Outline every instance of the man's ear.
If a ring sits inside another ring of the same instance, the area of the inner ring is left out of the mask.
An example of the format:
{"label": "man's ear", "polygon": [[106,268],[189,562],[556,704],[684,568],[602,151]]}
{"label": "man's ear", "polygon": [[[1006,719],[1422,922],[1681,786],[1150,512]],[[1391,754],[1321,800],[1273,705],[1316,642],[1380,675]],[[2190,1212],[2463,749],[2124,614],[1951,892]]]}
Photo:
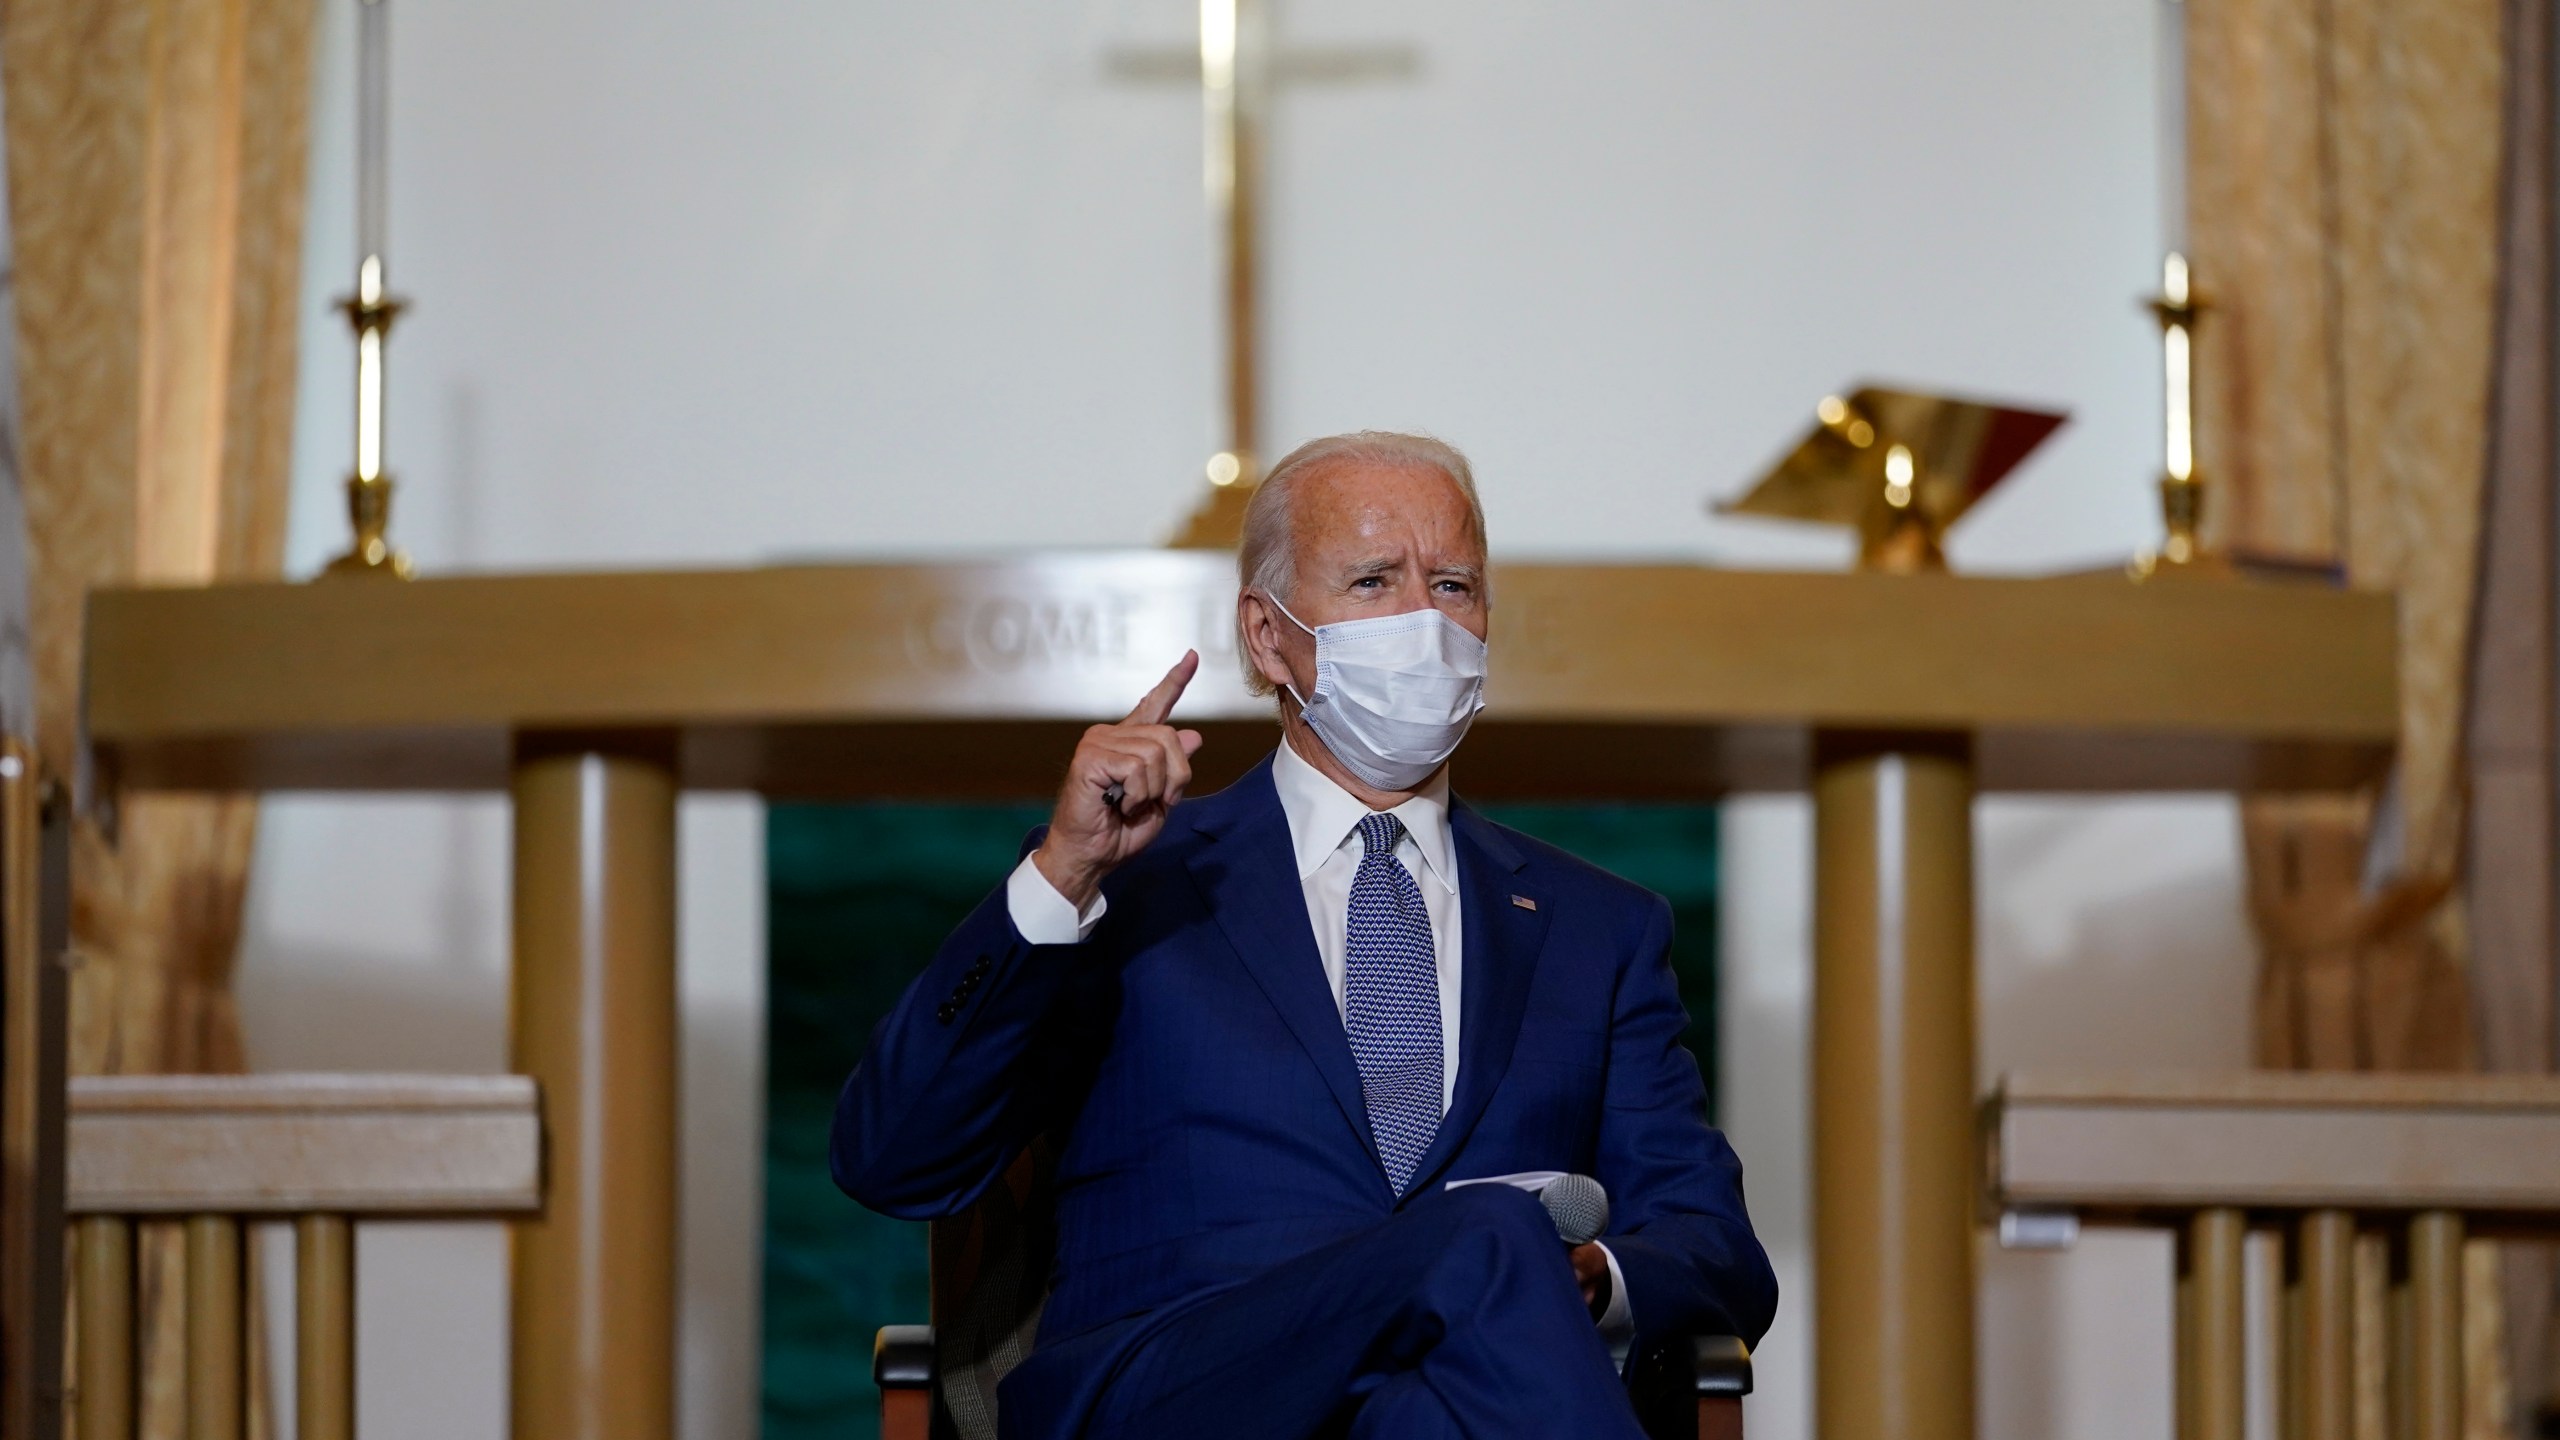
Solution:
{"label": "man's ear", "polygon": [[1277,689],[1294,684],[1294,678],[1280,652],[1280,618],[1268,600],[1258,592],[1247,590],[1239,592],[1238,606],[1239,630],[1248,655],[1257,672]]}

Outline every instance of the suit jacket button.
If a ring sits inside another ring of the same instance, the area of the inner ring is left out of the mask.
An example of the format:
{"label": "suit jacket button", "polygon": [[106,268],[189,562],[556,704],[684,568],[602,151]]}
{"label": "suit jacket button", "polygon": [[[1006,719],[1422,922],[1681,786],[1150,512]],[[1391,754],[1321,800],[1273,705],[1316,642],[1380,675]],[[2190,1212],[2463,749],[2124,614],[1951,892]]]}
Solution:
{"label": "suit jacket button", "polygon": [[983,955],[977,958],[967,973],[972,977],[983,976],[991,970],[993,964],[991,957]]}
{"label": "suit jacket button", "polygon": [[935,1012],[940,1023],[947,1026],[953,1023],[959,1011],[959,1007],[956,1001],[946,1000]]}

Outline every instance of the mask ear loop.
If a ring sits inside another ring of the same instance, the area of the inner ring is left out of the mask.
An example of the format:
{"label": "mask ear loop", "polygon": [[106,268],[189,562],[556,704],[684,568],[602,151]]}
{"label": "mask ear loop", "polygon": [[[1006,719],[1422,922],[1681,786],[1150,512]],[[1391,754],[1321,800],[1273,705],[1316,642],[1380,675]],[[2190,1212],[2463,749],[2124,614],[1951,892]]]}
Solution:
{"label": "mask ear loop", "polygon": [[1270,604],[1293,624],[1313,637],[1317,636],[1317,631],[1300,620],[1266,588],[1262,592],[1266,602]]}

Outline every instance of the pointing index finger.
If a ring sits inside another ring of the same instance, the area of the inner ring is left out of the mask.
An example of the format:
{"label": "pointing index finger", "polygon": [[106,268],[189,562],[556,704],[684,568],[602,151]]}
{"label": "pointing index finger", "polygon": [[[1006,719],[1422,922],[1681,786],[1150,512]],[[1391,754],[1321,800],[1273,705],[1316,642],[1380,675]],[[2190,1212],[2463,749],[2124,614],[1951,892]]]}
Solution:
{"label": "pointing index finger", "polygon": [[1187,651],[1168,671],[1161,681],[1140,700],[1124,722],[1151,725],[1164,723],[1175,703],[1197,671],[1199,659],[1196,649]]}

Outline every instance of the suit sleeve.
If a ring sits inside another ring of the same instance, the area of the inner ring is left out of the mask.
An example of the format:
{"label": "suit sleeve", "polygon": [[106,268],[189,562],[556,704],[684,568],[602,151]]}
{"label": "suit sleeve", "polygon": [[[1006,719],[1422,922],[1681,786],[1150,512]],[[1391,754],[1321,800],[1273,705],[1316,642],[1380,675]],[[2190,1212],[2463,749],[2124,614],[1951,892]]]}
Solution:
{"label": "suit sleeve", "polygon": [[1722,1134],[1707,1123],[1705,1093],[1697,1062],[1679,1040],[1688,1023],[1670,961],[1671,917],[1667,902],[1648,895],[1649,915],[1620,976],[1613,1010],[1598,1175],[1616,1203],[1612,1233],[1603,1238],[1620,1267],[1638,1338],[1730,1332],[1755,1345],[1771,1323],[1777,1299],[1775,1277],[1744,1208],[1740,1162]]}
{"label": "suit sleeve", "polygon": [[[1099,1029],[1072,1020],[1084,979],[1097,962],[1088,944],[1031,944],[1016,927],[1008,906],[1008,886],[1000,885],[956,928],[878,1027],[838,1097],[829,1146],[831,1173],[840,1189],[873,1210],[902,1219],[932,1219],[965,1211],[1028,1142],[1053,1122],[1089,1076],[1089,1053],[1073,1037]],[[1036,830],[1023,847],[1026,855],[1041,838]]]}

